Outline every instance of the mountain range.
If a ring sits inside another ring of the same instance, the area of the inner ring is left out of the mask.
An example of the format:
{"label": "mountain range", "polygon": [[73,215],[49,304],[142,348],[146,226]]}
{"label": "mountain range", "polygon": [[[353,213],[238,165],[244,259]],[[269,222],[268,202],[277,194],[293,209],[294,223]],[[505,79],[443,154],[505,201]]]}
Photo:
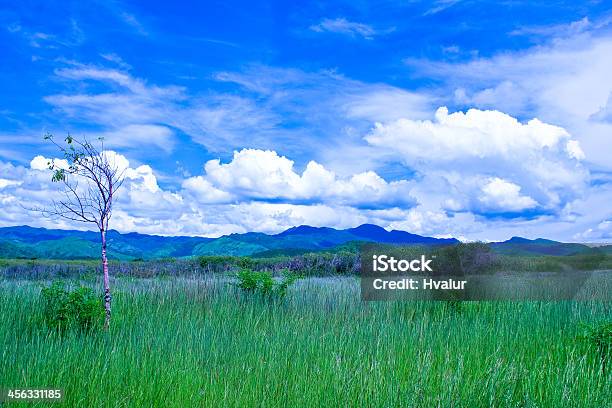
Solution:
{"label": "mountain range", "polygon": [[[113,230],[107,232],[110,258],[122,260],[145,259],[156,259],[170,257],[185,257],[206,255],[261,256],[299,253],[334,249],[354,243],[369,242],[395,244],[450,245],[458,243],[456,239],[444,239],[428,237],[397,230],[388,231],[376,225],[365,224],[358,227],[341,230],[327,227],[298,226],[277,234],[271,235],[255,232],[228,235],[217,238],[148,235],[136,233],[123,234]],[[99,233],[91,231],[83,231],[37,228],[26,226],[0,227],[0,258],[10,258],[79,259],[98,258],[100,252]],[[567,244],[544,239],[530,240],[514,236],[511,240],[490,244],[496,252],[508,254],[522,254],[570,255],[591,250],[588,246],[580,244]]]}

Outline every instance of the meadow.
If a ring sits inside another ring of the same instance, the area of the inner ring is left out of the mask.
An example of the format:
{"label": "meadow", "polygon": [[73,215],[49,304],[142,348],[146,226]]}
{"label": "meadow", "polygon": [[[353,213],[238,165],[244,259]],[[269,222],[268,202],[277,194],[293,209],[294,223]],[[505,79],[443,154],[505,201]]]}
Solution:
{"label": "meadow", "polygon": [[[40,291],[48,280],[0,279],[0,385],[15,387],[57,387],[65,389],[65,400],[53,406],[114,407],[151,406],[184,407],[190,406],[267,407],[287,406],[470,407],[611,407],[612,375],[592,346],[579,338],[584,326],[612,320],[612,306],[604,302],[361,302],[357,277],[311,277],[298,281],[281,300],[243,293],[220,274],[201,274],[196,276],[114,277],[113,321],[109,332],[52,332],[42,324]],[[101,288],[97,278],[64,278],[67,282]]]}

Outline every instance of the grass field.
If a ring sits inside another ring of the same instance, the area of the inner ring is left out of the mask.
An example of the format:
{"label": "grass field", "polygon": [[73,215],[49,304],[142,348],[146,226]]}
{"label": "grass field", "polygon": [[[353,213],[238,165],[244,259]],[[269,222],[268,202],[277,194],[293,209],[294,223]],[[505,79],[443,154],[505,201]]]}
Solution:
{"label": "grass field", "polygon": [[270,301],[240,293],[225,281],[214,278],[114,279],[113,323],[110,332],[57,334],[49,331],[40,321],[40,281],[0,280],[0,387],[57,387],[65,389],[64,406],[95,407],[167,406],[304,407],[394,406],[405,407],[611,407],[612,370],[603,371],[597,354],[577,338],[583,324],[611,321],[612,309],[610,303],[582,302],[473,302],[457,304],[438,302],[360,302],[358,279],[348,278],[311,278],[298,282],[283,300]]}

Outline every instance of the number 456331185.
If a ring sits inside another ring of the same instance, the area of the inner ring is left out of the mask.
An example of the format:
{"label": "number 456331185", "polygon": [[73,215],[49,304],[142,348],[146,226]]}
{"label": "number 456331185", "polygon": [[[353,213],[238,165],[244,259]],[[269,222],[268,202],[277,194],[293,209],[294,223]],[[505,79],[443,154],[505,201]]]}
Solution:
{"label": "number 456331185", "polygon": [[38,401],[42,400],[47,401],[61,401],[64,395],[63,390],[52,388],[2,388],[0,394],[0,402],[21,401]]}

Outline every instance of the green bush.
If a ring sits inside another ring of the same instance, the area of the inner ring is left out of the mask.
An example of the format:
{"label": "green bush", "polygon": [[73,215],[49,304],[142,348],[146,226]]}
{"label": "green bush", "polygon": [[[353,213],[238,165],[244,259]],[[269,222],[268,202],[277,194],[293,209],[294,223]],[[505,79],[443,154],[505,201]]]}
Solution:
{"label": "green bush", "polygon": [[285,270],[282,277],[281,281],[276,283],[276,294],[280,297],[284,297],[286,294],[289,287],[294,284],[297,280],[302,278],[302,276],[294,273],[291,273]]}
{"label": "green bush", "polygon": [[63,282],[55,281],[48,287],[42,289],[41,293],[43,300],[43,315],[46,323],[50,328],[62,330],[72,328],[80,330],[86,330],[95,328],[100,326],[104,315],[104,310],[101,299],[95,294],[91,288],[85,287],[80,287],[70,291],[65,289]]}
{"label": "green bush", "polygon": [[605,373],[607,364],[612,358],[612,322],[604,322],[597,324],[583,326],[583,331],[579,337],[579,339],[588,344],[589,348],[596,352],[599,357],[602,367],[602,369]]}
{"label": "green bush", "polygon": [[255,262],[252,258],[248,257],[239,257],[237,261],[237,265],[242,269],[251,269],[255,266]]}
{"label": "green bush", "polygon": [[246,293],[255,293],[267,297],[278,297],[282,298],[286,295],[288,287],[301,277],[295,274],[284,271],[281,281],[274,279],[271,272],[265,271],[254,271],[250,269],[241,269],[236,275],[238,281],[236,285],[238,287]]}

